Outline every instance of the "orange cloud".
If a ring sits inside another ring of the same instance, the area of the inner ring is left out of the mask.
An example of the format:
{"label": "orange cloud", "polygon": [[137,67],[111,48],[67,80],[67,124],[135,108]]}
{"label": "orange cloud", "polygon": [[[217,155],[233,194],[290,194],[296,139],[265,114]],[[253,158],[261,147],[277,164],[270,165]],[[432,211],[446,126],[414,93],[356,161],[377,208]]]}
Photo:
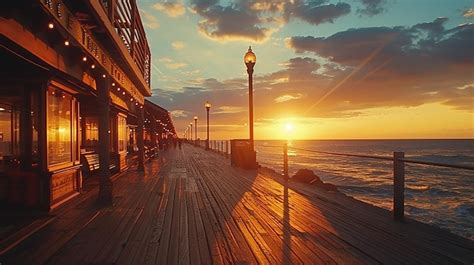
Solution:
{"label": "orange cloud", "polygon": [[181,3],[173,2],[166,2],[162,3],[157,3],[153,5],[153,8],[159,11],[161,11],[171,17],[177,17],[181,16],[185,14],[186,10],[185,6]]}

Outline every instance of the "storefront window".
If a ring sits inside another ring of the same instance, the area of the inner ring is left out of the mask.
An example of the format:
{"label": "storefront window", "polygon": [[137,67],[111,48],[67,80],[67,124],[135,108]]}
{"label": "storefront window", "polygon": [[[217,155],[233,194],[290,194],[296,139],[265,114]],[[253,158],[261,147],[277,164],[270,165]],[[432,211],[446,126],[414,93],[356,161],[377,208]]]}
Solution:
{"label": "storefront window", "polygon": [[47,94],[47,121],[48,131],[47,135],[48,147],[48,157],[49,165],[54,165],[68,162],[72,162],[72,115],[73,97],[63,91],[50,88]]}
{"label": "storefront window", "polygon": [[13,111],[13,155],[18,156],[20,155],[20,110],[14,108]]}
{"label": "storefront window", "polygon": [[99,137],[98,124],[98,118],[96,117],[86,117],[85,120],[85,145],[88,146],[97,146]]}
{"label": "storefront window", "polygon": [[12,115],[11,110],[10,108],[6,106],[0,105],[0,158],[3,162],[7,157],[12,156]]}
{"label": "storefront window", "polygon": [[118,150],[119,152],[123,152],[126,151],[127,141],[127,134],[126,117],[122,116],[123,115],[118,115]]}
{"label": "storefront window", "polygon": [[32,160],[33,164],[35,164],[39,162],[38,151],[39,153],[38,138],[38,129],[40,125],[39,124],[39,102],[38,93],[32,93],[31,96],[31,107],[32,129]]}

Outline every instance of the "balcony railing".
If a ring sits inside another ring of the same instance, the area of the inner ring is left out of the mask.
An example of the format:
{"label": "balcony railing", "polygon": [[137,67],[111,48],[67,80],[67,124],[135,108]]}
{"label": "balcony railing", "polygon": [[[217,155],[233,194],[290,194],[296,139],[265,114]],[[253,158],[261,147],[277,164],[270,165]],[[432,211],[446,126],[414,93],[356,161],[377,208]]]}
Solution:
{"label": "balcony railing", "polygon": [[138,67],[148,85],[150,85],[150,77],[151,55],[146,36],[138,9],[136,4],[136,0],[101,0],[102,5],[109,16],[109,18],[113,25],[117,33],[121,38],[125,46],[128,50],[134,61]]}

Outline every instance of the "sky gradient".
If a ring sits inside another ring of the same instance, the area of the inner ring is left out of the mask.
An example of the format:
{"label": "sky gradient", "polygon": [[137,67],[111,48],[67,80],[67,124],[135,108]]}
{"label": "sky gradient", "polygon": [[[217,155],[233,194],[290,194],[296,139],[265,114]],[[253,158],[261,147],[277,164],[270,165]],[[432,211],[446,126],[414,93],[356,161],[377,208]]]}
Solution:
{"label": "sky gradient", "polygon": [[221,1],[215,0],[166,1],[137,0],[152,53],[152,101],[171,111],[179,137],[195,115],[199,117],[199,137],[204,139],[205,110],[204,104],[208,99],[211,103],[211,130],[213,139],[248,138],[248,98],[247,77],[243,56],[250,44],[257,56],[254,77],[254,114],[256,139],[339,139],[474,138],[474,6],[472,0],[370,0],[336,1],[314,0],[310,1],[250,0]]}

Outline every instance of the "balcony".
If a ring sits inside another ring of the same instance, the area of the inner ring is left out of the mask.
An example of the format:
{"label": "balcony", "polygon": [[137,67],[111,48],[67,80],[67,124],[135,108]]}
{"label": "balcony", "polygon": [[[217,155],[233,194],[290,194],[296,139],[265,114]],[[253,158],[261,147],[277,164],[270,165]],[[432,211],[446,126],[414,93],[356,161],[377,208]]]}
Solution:
{"label": "balcony", "polygon": [[116,32],[120,37],[123,43],[140,71],[148,86],[150,85],[150,76],[151,56],[150,51],[141,19],[135,0],[100,0],[101,4]]}

